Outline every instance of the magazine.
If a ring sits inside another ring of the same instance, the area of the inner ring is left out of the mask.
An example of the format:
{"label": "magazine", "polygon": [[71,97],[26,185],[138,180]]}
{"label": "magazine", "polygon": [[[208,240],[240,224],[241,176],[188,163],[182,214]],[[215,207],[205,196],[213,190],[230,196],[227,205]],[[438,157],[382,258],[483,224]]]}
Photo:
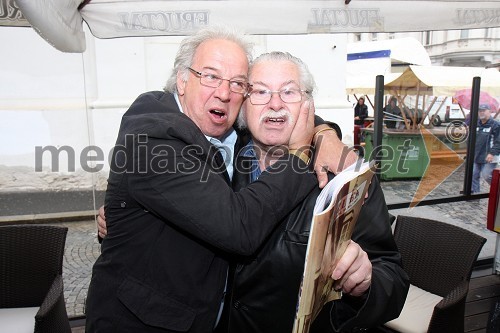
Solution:
{"label": "magazine", "polygon": [[313,321],[326,303],[341,298],[341,292],[334,291],[333,286],[334,280],[330,278],[337,262],[345,251],[350,239],[375,169],[375,162],[366,162],[354,164],[337,175],[325,186],[316,200],[306,254],[304,270],[294,324],[293,333],[307,333]]}

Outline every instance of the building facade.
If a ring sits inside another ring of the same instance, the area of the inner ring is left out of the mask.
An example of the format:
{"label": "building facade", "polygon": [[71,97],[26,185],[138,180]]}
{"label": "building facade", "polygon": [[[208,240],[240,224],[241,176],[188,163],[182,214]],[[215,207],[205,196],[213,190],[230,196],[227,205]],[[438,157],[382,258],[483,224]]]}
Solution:
{"label": "building facade", "polygon": [[427,51],[431,59],[432,65],[441,66],[474,67],[487,67],[500,64],[500,28],[486,28],[482,29],[453,30],[441,31],[433,31],[398,33],[351,33],[348,37],[348,42],[351,43],[361,41],[372,41],[408,37],[412,37],[420,41]]}

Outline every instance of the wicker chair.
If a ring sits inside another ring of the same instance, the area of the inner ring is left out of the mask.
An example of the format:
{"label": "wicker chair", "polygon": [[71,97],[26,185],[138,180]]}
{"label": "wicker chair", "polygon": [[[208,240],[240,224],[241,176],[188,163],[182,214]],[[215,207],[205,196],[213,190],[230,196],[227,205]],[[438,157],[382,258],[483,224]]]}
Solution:
{"label": "wicker chair", "polygon": [[[0,327],[6,327],[7,321],[16,318],[14,324],[14,331],[27,322],[28,328],[33,324],[33,331],[43,333],[70,333],[71,331],[65,305],[63,292],[62,265],[65,243],[68,228],[42,225],[16,225],[0,227],[0,315],[3,311],[3,316],[0,316]],[[19,313],[27,312],[36,315],[27,318],[19,317]],[[35,310],[30,312],[30,308]]]}
{"label": "wicker chair", "polygon": [[[423,289],[423,293],[427,292],[433,294],[437,298],[435,306],[427,310],[429,315],[425,320],[430,320],[427,327],[427,332],[464,333],[464,320],[465,304],[472,268],[486,239],[465,229],[449,224],[428,219],[400,215],[397,219],[394,234],[395,239],[401,253],[403,265],[410,278],[411,285]],[[396,321],[403,317],[418,321],[423,319],[413,317],[416,308],[409,304],[410,292],[400,317]],[[415,327],[410,327],[408,322],[399,322],[397,330],[403,332],[416,332]],[[426,322],[422,323],[424,333],[425,332]]]}

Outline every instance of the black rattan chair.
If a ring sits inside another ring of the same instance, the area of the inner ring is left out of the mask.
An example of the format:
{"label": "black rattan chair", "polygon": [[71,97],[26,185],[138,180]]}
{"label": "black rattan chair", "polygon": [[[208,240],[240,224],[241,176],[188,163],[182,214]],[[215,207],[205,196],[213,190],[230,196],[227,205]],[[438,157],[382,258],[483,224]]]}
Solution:
{"label": "black rattan chair", "polygon": [[433,309],[427,332],[464,333],[464,320],[465,304],[472,268],[486,239],[465,229],[449,224],[428,219],[399,215],[397,220],[394,232],[395,239],[401,253],[404,269],[408,274],[412,285],[443,298]]}
{"label": "black rattan chair", "polygon": [[62,273],[62,264],[66,237],[68,229],[61,227],[41,225],[17,225],[0,227],[0,308],[16,308],[39,307],[35,316],[34,333],[70,333],[71,331],[64,301]]}

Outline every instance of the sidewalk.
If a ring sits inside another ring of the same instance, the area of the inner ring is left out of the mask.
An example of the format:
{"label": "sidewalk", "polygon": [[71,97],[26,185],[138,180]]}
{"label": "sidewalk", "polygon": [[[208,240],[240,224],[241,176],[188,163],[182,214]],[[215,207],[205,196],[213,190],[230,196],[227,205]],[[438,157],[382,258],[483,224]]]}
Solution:
{"label": "sidewalk", "polygon": [[84,314],[84,306],[91,275],[93,265],[100,253],[100,245],[97,241],[96,228],[95,220],[82,221],[58,223],[51,223],[54,225],[64,226],[68,227],[68,231],[65,250],[65,254],[63,262],[63,272],[64,290],[67,312],[69,317],[80,316]]}

